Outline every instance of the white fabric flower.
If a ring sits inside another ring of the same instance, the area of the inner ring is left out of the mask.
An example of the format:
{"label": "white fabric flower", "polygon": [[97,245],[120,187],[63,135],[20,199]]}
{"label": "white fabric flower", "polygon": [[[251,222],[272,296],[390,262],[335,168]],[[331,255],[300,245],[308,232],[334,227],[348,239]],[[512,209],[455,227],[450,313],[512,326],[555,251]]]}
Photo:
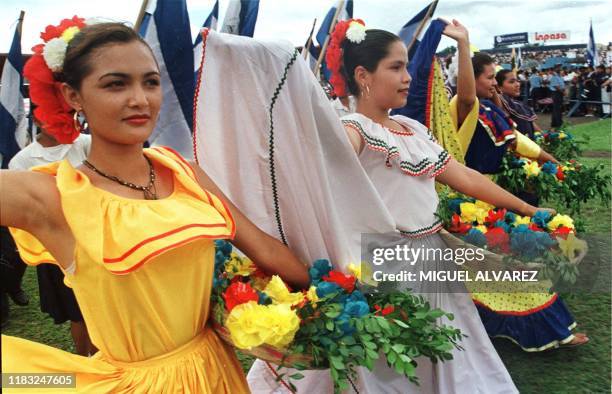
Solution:
{"label": "white fabric flower", "polygon": [[361,43],[365,39],[366,35],[366,27],[358,22],[351,22],[346,32],[346,38],[351,42],[357,44]]}
{"label": "white fabric flower", "polygon": [[68,44],[63,39],[59,38],[53,38],[46,43],[43,50],[43,56],[46,63],[49,68],[54,72],[58,72],[62,70],[62,68]]}

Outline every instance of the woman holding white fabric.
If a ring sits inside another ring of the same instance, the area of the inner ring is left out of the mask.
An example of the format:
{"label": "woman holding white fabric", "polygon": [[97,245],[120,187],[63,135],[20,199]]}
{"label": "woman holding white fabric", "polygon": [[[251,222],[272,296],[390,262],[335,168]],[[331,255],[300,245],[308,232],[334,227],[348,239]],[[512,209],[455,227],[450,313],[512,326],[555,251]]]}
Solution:
{"label": "woman holding white fabric", "polygon": [[[447,247],[437,233],[443,224],[435,217],[438,201],[433,181],[443,183],[461,192],[499,207],[503,207],[521,214],[532,216],[537,210],[497,186],[484,176],[458,163],[437,144],[425,126],[404,116],[389,116],[389,110],[405,106],[411,79],[406,69],[407,61],[406,47],[395,34],[379,30],[366,30],[360,21],[339,22],[334,34],[327,57],[328,64],[334,73],[332,79],[338,95],[346,87],[357,99],[356,113],[342,118],[348,136],[365,170],[396,220],[399,234],[395,242],[415,249],[423,246],[434,249],[443,249]],[[373,392],[412,392],[458,393],[489,392],[516,392],[515,387],[489,340],[469,295],[464,292],[450,294],[451,288],[438,287],[436,294],[426,294],[432,305],[455,314],[456,319],[451,323],[468,336],[462,341],[463,351],[454,351],[454,360],[439,364],[431,364],[426,360],[418,360],[422,387],[407,386],[407,382],[380,362],[375,371],[376,379],[361,381],[362,385]],[[454,20],[443,32],[458,41],[458,45],[469,46],[467,30]],[[418,263],[436,267],[443,268],[443,262],[432,260]]]}

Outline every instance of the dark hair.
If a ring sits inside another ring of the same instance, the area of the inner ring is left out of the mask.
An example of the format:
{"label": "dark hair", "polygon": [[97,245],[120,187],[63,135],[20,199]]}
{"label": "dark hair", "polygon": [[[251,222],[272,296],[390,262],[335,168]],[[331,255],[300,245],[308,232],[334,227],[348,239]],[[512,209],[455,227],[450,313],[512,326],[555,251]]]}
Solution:
{"label": "dark hair", "polygon": [[76,89],[80,89],[81,81],[91,72],[91,68],[90,58],[93,51],[103,46],[114,43],[121,43],[125,44],[137,41],[142,43],[150,49],[147,43],[131,28],[121,23],[99,23],[83,27],[74,37],[68,45],[62,71],[58,79]]}
{"label": "dark hair", "polygon": [[512,73],[512,70],[509,70],[503,69],[499,71],[498,71],[495,77],[498,85],[501,86],[504,82],[507,76],[507,74]]}
{"label": "dark hair", "polygon": [[387,31],[375,29],[366,30],[366,35],[364,40],[357,44],[346,39],[342,42],[343,58],[343,65],[341,68],[342,73],[346,80],[349,92],[355,96],[359,95],[360,91],[359,87],[354,78],[354,72],[357,66],[361,66],[370,72],[374,72],[381,60],[389,55],[389,48],[394,42],[402,40],[396,35]]}
{"label": "dark hair", "polygon": [[484,72],[485,66],[495,63],[494,62],[493,58],[489,55],[485,53],[481,52],[476,52],[472,58],[472,63],[473,67],[474,75],[477,78]]}

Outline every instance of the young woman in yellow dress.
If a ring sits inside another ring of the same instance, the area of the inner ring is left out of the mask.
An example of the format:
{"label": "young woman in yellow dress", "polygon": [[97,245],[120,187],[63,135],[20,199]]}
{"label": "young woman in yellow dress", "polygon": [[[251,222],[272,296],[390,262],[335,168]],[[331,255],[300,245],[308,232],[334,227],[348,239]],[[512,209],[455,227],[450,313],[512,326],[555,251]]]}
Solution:
{"label": "young woman in yellow dress", "polygon": [[31,99],[40,106],[37,116],[48,130],[64,141],[79,130],[66,130],[74,113],[75,127],[79,128],[78,115],[85,115],[92,135],[91,152],[81,166],[74,167],[67,161],[38,167],[31,171],[1,171],[2,190],[0,223],[11,227],[22,257],[30,264],[53,262],[64,271],[67,283],[73,288],[98,353],[90,359],[19,338],[2,336],[2,373],[75,373],[77,392],[136,392],[247,393],[248,389],[242,370],[231,348],[227,347],[206,324],[209,313],[216,239],[229,239],[265,271],[281,275],[291,286],[304,287],[309,282],[307,270],[286,247],[254,226],[219,190],[203,171],[168,148],[142,149],[143,145],[155,127],[162,100],[160,73],[151,49],[131,28],[117,23],[87,24],[75,16],[73,31],[58,38],[64,41],[65,58],[51,55],[54,29],[45,30],[48,48],[36,47],[31,67],[40,71],[31,82]]}

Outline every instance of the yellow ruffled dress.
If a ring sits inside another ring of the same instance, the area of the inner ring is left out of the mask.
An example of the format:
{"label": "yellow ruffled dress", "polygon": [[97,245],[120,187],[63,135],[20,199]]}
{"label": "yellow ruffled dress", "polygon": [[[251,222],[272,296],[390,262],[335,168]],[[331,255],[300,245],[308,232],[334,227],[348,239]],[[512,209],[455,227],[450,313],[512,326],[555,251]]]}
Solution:
{"label": "yellow ruffled dress", "polygon": [[[235,232],[234,222],[229,211],[220,200],[199,186],[192,168],[178,154],[167,148],[145,149],[145,154],[152,160],[172,170],[174,174],[174,190],[170,197],[159,200],[140,200],[124,198],[95,187],[83,173],[73,168],[67,161],[39,167],[34,170],[55,175],[65,217],[76,239],[75,257],[76,271],[66,274],[65,281],[74,291],[86,322],[93,343],[100,351],[90,358],[68,353],[45,345],[14,337],[2,336],[2,373],[76,373],[76,389],[53,389],[63,392],[110,393],[248,393],[248,387],[240,365],[232,349],[224,344],[206,324],[209,314],[216,239],[232,239]],[[55,260],[31,234],[12,228],[21,255],[28,264],[34,265]],[[13,392],[45,392],[40,388],[18,389]]]}

